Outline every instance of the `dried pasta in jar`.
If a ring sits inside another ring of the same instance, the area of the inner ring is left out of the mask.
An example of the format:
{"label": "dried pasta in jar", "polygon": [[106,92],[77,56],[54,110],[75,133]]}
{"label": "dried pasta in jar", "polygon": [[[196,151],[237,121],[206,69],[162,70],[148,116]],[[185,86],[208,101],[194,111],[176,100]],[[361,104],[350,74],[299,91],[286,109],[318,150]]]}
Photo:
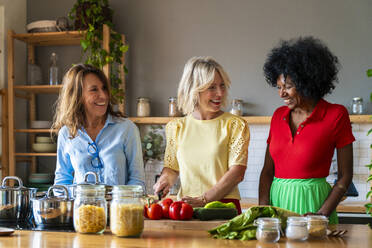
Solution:
{"label": "dried pasta in jar", "polygon": [[96,233],[103,232],[105,228],[106,224],[106,215],[104,207],[102,207],[91,205],[81,205],[77,210],[77,216],[75,216],[74,221],[75,228],[77,232],[84,233]]}
{"label": "dried pasta in jar", "polygon": [[112,233],[118,236],[125,237],[134,237],[138,236],[142,233],[144,226],[143,207],[142,205],[134,204],[121,203],[113,202],[110,209],[110,228]]}

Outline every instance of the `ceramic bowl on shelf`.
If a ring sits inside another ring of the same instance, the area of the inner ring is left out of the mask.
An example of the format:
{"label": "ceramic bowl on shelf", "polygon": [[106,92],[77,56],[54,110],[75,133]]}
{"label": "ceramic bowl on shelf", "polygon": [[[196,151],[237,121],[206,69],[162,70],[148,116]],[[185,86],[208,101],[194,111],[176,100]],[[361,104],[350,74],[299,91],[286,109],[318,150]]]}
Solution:
{"label": "ceramic bowl on shelf", "polygon": [[43,136],[37,136],[36,139],[36,143],[54,143],[51,137]]}
{"label": "ceramic bowl on shelf", "polygon": [[38,184],[53,183],[54,178],[54,174],[48,173],[33,173],[29,176],[28,181],[29,179],[29,183]]}
{"label": "ceramic bowl on shelf", "polygon": [[34,120],[36,121],[31,121],[31,128],[38,129],[47,129],[51,127],[52,126],[52,122],[50,121],[46,121]]}
{"label": "ceramic bowl on shelf", "polygon": [[58,30],[56,26],[56,21],[54,20],[42,20],[38,21],[35,21],[30,23],[26,25],[27,32],[57,32]]}
{"label": "ceramic bowl on shelf", "polygon": [[57,148],[57,144],[53,143],[33,143],[32,145],[32,149],[36,152],[56,152]]}

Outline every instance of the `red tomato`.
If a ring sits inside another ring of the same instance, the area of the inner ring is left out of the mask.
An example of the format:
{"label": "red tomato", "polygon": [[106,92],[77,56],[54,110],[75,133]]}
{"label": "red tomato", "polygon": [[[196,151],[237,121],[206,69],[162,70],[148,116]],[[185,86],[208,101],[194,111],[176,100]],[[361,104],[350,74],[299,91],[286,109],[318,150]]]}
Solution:
{"label": "red tomato", "polygon": [[147,207],[147,212],[148,218],[153,219],[151,220],[156,220],[161,219],[162,215],[162,208],[159,204],[153,203],[155,204],[151,204],[150,207]]}
{"label": "red tomato", "polygon": [[161,204],[165,204],[170,205],[173,203],[173,200],[169,198],[166,198],[162,200]]}
{"label": "red tomato", "polygon": [[188,204],[184,202],[180,201],[176,201],[171,204],[169,208],[169,216],[171,219],[178,220],[188,220],[192,218],[193,214],[193,208]]}

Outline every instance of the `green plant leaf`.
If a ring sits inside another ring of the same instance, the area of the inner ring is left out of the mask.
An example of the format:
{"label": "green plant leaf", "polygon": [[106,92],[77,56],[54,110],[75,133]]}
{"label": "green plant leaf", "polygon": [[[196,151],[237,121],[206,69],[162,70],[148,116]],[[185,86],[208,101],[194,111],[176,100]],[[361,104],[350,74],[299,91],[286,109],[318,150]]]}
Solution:
{"label": "green plant leaf", "polygon": [[372,77],[372,69],[368,69],[366,73],[367,73],[367,77]]}
{"label": "green plant leaf", "polygon": [[370,176],[368,177],[366,182],[368,182],[372,180],[372,175],[368,175]]}

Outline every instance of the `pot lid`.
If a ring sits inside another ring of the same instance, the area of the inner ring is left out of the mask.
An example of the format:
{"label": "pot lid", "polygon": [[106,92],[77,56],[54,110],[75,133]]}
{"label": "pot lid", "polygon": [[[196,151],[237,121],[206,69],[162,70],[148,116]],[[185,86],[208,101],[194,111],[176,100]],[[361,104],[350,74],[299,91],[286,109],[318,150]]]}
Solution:
{"label": "pot lid", "polygon": [[[21,178],[14,176],[8,176],[3,179],[2,184],[0,188],[0,191],[29,191],[32,190],[28,188],[23,186],[23,182],[22,182]],[[18,181],[18,186],[8,186],[6,185],[6,181],[11,180],[11,179],[14,180]]]}
{"label": "pot lid", "polygon": [[[45,196],[40,198],[36,198],[30,199],[33,201],[59,202],[69,202],[74,201],[74,199],[70,197],[68,189],[65,186],[61,185],[54,185],[50,187],[49,188]],[[58,192],[63,192],[62,194],[57,196],[55,195],[54,194],[54,189],[58,189]],[[52,194],[53,192],[53,195],[50,194]]]}

